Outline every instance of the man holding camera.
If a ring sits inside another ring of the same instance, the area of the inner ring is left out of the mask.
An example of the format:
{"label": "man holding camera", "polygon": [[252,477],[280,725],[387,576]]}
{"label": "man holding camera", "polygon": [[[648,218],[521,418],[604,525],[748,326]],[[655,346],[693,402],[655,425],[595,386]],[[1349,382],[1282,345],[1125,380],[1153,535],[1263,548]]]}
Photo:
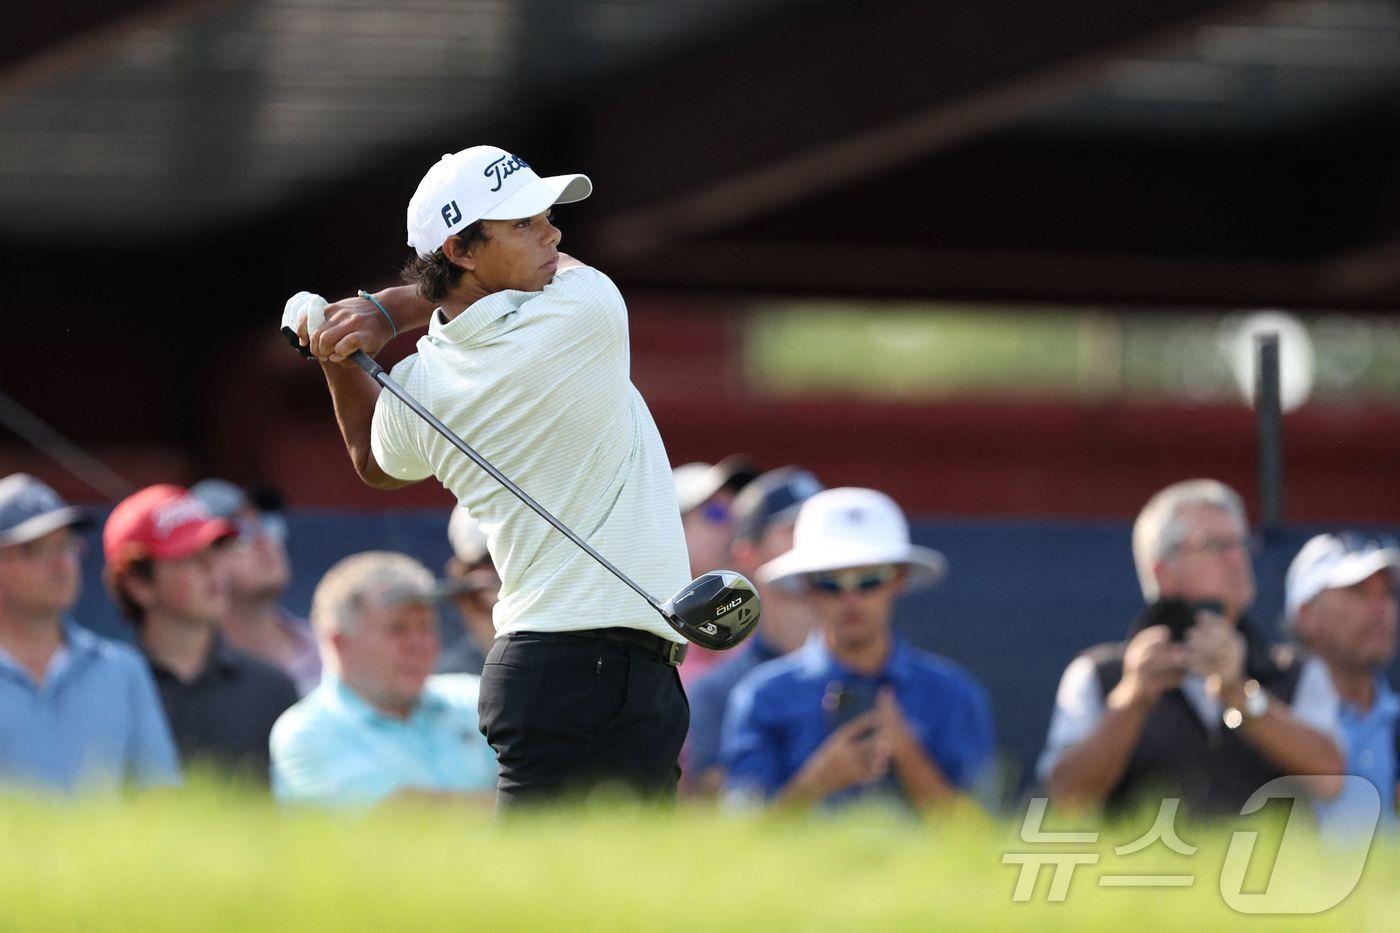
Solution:
{"label": "man holding camera", "polygon": [[1131,627],[1127,641],[1096,646],[1076,657],[1064,672],[1038,774],[1057,803],[1102,805],[1113,811],[1165,796],[1180,797],[1187,808],[1199,814],[1237,813],[1255,789],[1278,777],[1298,774],[1309,793],[1326,798],[1339,790],[1343,765],[1336,740],[1335,712],[1313,698],[1324,696],[1330,688],[1311,665],[1300,665],[1287,650],[1269,645],[1245,617],[1256,595],[1243,502],[1234,491],[1213,479],[1177,483],[1156,494],[1139,514],[1133,529],[1133,553],[1148,610]]}

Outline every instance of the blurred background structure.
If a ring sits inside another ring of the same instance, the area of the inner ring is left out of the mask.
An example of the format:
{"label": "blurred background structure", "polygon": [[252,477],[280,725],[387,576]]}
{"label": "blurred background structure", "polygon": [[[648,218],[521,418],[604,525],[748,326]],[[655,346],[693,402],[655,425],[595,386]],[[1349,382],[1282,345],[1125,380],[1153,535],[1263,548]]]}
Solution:
{"label": "blurred background structure", "polygon": [[[1307,524],[1400,525],[1400,4],[1384,0],[966,2],[783,0],[111,0],[54,0],[9,11],[0,45],[0,314],[8,338],[0,368],[0,473],[32,471],[78,502],[105,503],[129,485],[217,476],[276,484],[291,503],[300,608],[321,569],[356,546],[404,546],[440,566],[448,496],[433,482],[387,495],[361,486],[346,462],[318,371],[282,344],[274,329],[285,297],[302,288],[335,297],[392,283],[404,258],[403,209],[418,177],[442,153],[487,140],[527,155],[542,173],[586,171],[598,188],[586,205],[558,211],[566,249],[617,279],[632,306],[633,370],[676,464],[746,451],[768,466],[800,462],[828,484],[882,488],[920,520],[915,536],[949,554],[950,583],[902,613],[917,639],[965,664],[992,688],[1005,742],[1023,753],[1039,742],[1061,664],[1084,643],[1120,635],[1137,599],[1126,525],[1151,492],[1177,479],[1208,474],[1254,496],[1253,421],[1232,359],[1257,310],[1285,309],[1287,516],[1295,524],[1261,558],[1261,607],[1277,611],[1281,571]],[[46,424],[97,459],[74,474],[36,447]],[[98,613],[103,594],[90,582],[84,604]],[[391,361],[413,350],[405,337],[385,351]]]}

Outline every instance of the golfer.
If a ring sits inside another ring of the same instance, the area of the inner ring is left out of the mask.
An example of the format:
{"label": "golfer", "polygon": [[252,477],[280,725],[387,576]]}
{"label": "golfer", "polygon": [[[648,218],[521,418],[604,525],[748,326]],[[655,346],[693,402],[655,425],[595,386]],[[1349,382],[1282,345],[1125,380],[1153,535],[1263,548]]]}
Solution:
{"label": "golfer", "polygon": [[583,200],[593,185],[583,174],[540,178],[523,159],[496,147],[478,146],[445,156],[425,174],[407,208],[408,243],[416,252],[403,269],[404,286],[328,305],[324,326],[302,339],[323,366],[344,441],[359,476],[370,485],[388,490],[435,476],[480,523],[502,582],[494,619],[497,636],[484,665],[480,696],[480,725],[499,760],[498,801],[505,807],[616,784],[649,797],[674,798],[689,711],[676,671],[686,645],[644,601],[521,503],[347,359],[357,348],[374,355],[398,330],[428,326],[414,353],[392,369],[393,378],[547,509],[650,592],[675,592],[689,581],[688,561],[668,459],[649,410],[630,380],[627,313],[623,298],[608,276],[559,252],[561,234],[550,213],[554,205]]}

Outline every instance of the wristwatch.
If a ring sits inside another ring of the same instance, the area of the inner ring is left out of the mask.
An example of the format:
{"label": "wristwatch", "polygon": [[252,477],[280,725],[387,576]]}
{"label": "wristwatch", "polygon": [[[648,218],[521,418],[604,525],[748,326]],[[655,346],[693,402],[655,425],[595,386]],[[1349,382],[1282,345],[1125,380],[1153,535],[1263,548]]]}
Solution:
{"label": "wristwatch", "polygon": [[1230,729],[1238,729],[1246,721],[1259,718],[1267,712],[1269,705],[1269,696],[1256,679],[1250,679],[1242,685],[1244,700],[1240,707],[1231,706],[1225,709],[1222,716],[1224,725]]}

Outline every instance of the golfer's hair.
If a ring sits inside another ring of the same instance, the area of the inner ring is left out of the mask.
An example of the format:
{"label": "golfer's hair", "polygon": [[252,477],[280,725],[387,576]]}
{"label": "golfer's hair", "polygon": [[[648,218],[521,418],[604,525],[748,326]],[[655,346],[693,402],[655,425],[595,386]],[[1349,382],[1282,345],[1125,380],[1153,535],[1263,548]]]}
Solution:
{"label": "golfer's hair", "polygon": [[319,582],[313,595],[311,617],[316,632],[324,639],[337,632],[344,633],[353,630],[368,599],[390,591],[424,593],[432,588],[434,581],[432,573],[418,561],[404,554],[384,551],[372,551],[352,555],[336,563]]}
{"label": "golfer's hair", "polygon": [[[441,301],[459,281],[465,270],[451,261],[441,247],[425,259],[415,254],[401,269],[401,278],[407,284],[413,286],[422,298],[432,301]],[[476,221],[455,235],[464,249],[475,243],[488,241],[488,237],[481,221]]]}
{"label": "golfer's hair", "polygon": [[1140,512],[1133,527],[1132,546],[1135,564],[1144,598],[1151,604],[1161,596],[1153,567],[1185,541],[1186,531],[1180,518],[1186,510],[1203,506],[1217,508],[1227,512],[1247,527],[1247,519],[1242,499],[1234,490],[1219,481],[1211,479],[1196,479],[1176,483],[1155,494]]}

